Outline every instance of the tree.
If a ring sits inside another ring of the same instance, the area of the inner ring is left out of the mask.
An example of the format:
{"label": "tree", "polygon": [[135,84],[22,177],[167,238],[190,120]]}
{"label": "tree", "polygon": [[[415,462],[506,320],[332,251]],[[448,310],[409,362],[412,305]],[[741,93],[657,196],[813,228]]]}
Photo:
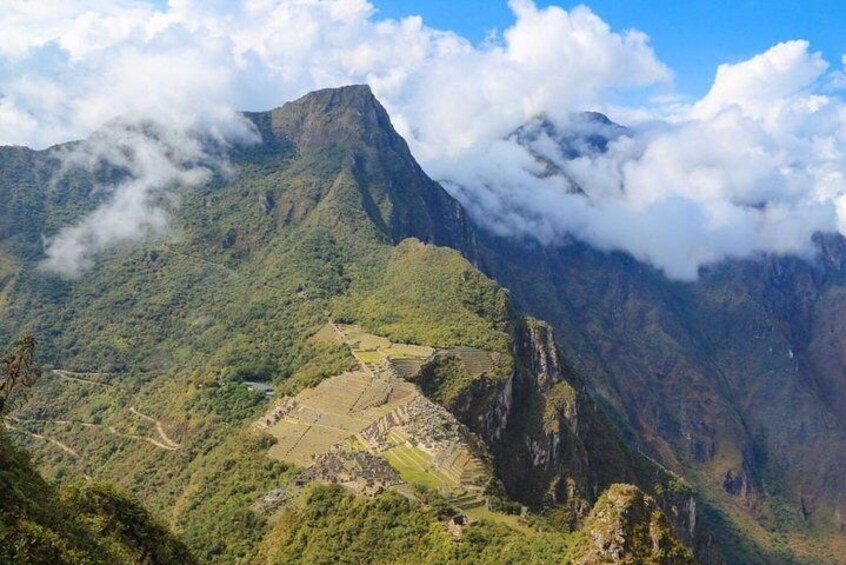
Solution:
{"label": "tree", "polygon": [[17,398],[26,397],[29,389],[40,376],[41,372],[39,368],[34,365],[34,354],[37,341],[30,333],[24,333],[15,343],[12,349],[0,355],[0,417],[12,410],[12,401],[16,395],[22,395]]}

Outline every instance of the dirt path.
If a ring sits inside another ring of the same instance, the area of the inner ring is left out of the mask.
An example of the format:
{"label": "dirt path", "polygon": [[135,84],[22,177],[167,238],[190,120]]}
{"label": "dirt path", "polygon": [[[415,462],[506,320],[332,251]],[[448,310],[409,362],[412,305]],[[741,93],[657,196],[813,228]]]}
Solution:
{"label": "dirt path", "polygon": [[178,449],[181,445],[168,437],[160,421],[157,420],[147,415],[142,413],[133,407],[128,408],[134,414],[154,424],[158,434],[164,443],[168,445],[167,449]]}
{"label": "dirt path", "polygon": [[60,448],[63,451],[79,459],[79,454],[69,446],[61,441],[14,426],[10,424],[8,420],[5,423],[5,427],[9,430],[20,432],[53,444]]}
{"label": "dirt path", "polygon": [[[78,421],[64,420],[38,420],[32,419],[24,420],[16,419],[15,421],[21,423],[57,424],[62,425],[78,425],[89,428],[103,430],[118,436],[147,442],[162,449],[173,451],[180,447],[163,443],[152,438],[131,434],[123,433],[113,426],[104,425]],[[16,429],[37,437],[42,437],[32,432],[18,428]],[[42,438],[50,441],[54,441],[49,438]],[[73,455],[79,455],[74,452]]]}
{"label": "dirt path", "polygon": [[103,376],[109,373],[79,373],[58,369],[54,369],[51,373],[63,379],[76,382],[109,388],[113,388],[113,385],[83,378],[88,375],[94,375]]}
{"label": "dirt path", "polygon": [[[139,411],[133,407],[129,407],[130,412],[141,418],[153,423],[160,440],[147,437],[123,433],[112,426],[102,425],[84,422],[65,420],[25,420],[28,421],[42,423],[52,423],[64,425],[70,425],[77,424],[85,427],[103,429],[115,435],[148,442],[162,449],[173,451],[180,448],[180,444],[171,439],[165,432],[161,422]],[[93,380],[85,377],[92,376],[102,377],[111,373],[87,372],[83,373],[59,369],[55,369],[50,372],[60,378],[68,381],[108,388],[114,388],[114,385]],[[43,437],[25,430],[18,430],[39,437]],[[48,441],[55,441],[49,438],[42,438]],[[58,442],[62,446],[67,447]],[[79,456],[74,452],[73,454]]]}

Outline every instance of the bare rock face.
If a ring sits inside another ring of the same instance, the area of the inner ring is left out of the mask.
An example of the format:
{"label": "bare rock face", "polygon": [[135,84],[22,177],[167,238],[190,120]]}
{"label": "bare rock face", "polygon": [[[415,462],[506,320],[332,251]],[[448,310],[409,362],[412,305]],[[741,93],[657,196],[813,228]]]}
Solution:
{"label": "bare rock face", "polygon": [[496,471],[510,496],[538,512],[555,511],[559,527],[573,531],[581,527],[595,503],[609,486],[622,481],[637,484],[653,493],[658,507],[666,513],[672,532],[691,546],[702,535],[698,527],[696,502],[692,492],[681,480],[627,446],[601,410],[584,391],[582,383],[563,361],[551,326],[535,320],[523,319],[512,323],[513,372],[509,379],[492,382],[479,381],[476,389],[451,407],[454,413],[490,446]]}
{"label": "bare rock face", "polygon": [[[690,482],[724,513],[711,531],[726,532],[750,527],[767,529],[772,513],[784,512],[791,517],[770,538],[766,532],[735,560],[759,556],[761,563],[781,563],[786,559],[779,548],[784,535],[804,545],[801,550],[826,556],[843,553],[838,509],[846,506],[846,439],[846,239],[837,235],[818,237],[818,255],[812,261],[794,257],[761,257],[754,260],[729,261],[702,270],[698,281],[679,283],[621,253],[602,253],[575,242],[555,248],[482,238],[482,269],[510,290],[517,308],[545,320],[554,327],[563,358],[584,378],[585,387],[638,449]],[[735,543],[723,538],[718,544],[731,548]],[[535,439],[536,450],[550,443]]]}
{"label": "bare rock face", "polygon": [[515,344],[515,354],[518,355],[526,371],[531,374],[537,390],[542,393],[547,393],[555,384],[564,380],[564,371],[552,329],[548,324],[529,320],[524,326],[519,334]]}
{"label": "bare rock face", "polygon": [[745,494],[745,490],[748,484],[748,482],[743,473],[737,473],[731,470],[726,472],[723,484],[724,491],[736,496]]}
{"label": "bare rock face", "polygon": [[645,494],[634,485],[616,484],[608,488],[596,503],[585,524],[583,539],[577,548],[573,564],[609,563],[622,564],[691,564],[695,562],[689,550],[684,547],[674,535],[671,526],[653,498]]}
{"label": "bare rock face", "polygon": [[[481,437],[485,438],[487,442],[492,444],[500,440],[507,426],[513,405],[513,393],[514,373],[502,381],[496,381],[480,380],[468,389],[468,393],[463,398],[465,410],[472,410],[471,406],[479,399],[490,399],[485,410],[479,411],[475,418],[475,428]],[[465,412],[460,407],[457,412]]]}

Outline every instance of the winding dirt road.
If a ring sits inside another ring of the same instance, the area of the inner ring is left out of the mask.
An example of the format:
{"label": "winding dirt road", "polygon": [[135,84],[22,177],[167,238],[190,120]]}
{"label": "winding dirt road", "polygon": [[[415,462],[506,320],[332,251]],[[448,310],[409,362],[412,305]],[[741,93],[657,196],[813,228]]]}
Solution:
{"label": "winding dirt road", "polygon": [[113,385],[83,378],[88,375],[94,375],[103,376],[109,373],[78,373],[70,371],[58,369],[55,369],[51,372],[62,379],[81,383],[104,387],[113,388]]}
{"label": "winding dirt road", "polygon": [[153,423],[162,441],[169,446],[168,449],[178,449],[181,445],[168,437],[160,421],[140,412],[134,407],[130,407],[129,410],[134,414],[144,419]]}
{"label": "winding dirt road", "polygon": [[55,445],[65,452],[74,457],[79,458],[79,454],[68,445],[58,440],[14,426],[10,424],[8,419],[4,422],[6,429],[26,434],[41,440],[46,441]]}

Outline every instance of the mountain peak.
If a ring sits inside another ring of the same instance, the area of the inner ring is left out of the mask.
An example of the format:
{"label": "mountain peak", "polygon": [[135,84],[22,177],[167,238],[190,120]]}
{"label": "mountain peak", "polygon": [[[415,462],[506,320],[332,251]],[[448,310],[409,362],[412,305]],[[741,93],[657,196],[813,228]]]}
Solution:
{"label": "mountain peak", "polygon": [[354,84],[338,87],[321,89],[314,91],[308,93],[291,103],[296,104],[307,100],[324,101],[329,105],[355,105],[364,103],[367,104],[374,102],[378,103],[369,85],[367,84]]}
{"label": "mountain peak", "polygon": [[[310,163],[312,169],[323,169],[329,176],[322,189],[306,198],[312,207],[319,201],[325,204],[332,199],[338,199],[342,191],[353,190],[358,193],[355,197],[375,225],[394,243],[408,237],[414,237],[428,243],[454,246],[472,256],[474,234],[462,208],[440,185],[430,179],[415,160],[406,142],[394,128],[387,112],[367,85],[352,85],[343,87],[318,90],[268,112],[247,114],[260,131],[265,147],[272,151],[279,147],[293,147],[298,157]],[[350,215],[349,197],[340,198],[344,203],[336,212],[340,215]]]}
{"label": "mountain peak", "polygon": [[314,91],[269,112],[249,115],[258,126],[265,140],[269,137],[292,142],[300,151],[358,142],[381,145],[399,137],[392,125],[387,112],[374,95],[369,86],[361,84]]}
{"label": "mountain peak", "polygon": [[557,146],[561,158],[570,159],[606,151],[609,143],[628,132],[627,128],[614,122],[605,115],[597,112],[582,112],[571,115],[565,123],[561,124],[554,121],[547,115],[542,113],[527,122],[515,130],[510,136],[520,144],[534,151],[533,147],[540,139],[547,138]]}
{"label": "mountain peak", "polygon": [[349,112],[362,116],[372,117],[383,112],[386,117],[387,113],[376,98],[368,84],[357,84],[333,88],[328,88],[310,92],[295,100],[287,103],[273,111],[273,113],[282,114],[294,111],[298,113],[314,113],[322,115]]}

